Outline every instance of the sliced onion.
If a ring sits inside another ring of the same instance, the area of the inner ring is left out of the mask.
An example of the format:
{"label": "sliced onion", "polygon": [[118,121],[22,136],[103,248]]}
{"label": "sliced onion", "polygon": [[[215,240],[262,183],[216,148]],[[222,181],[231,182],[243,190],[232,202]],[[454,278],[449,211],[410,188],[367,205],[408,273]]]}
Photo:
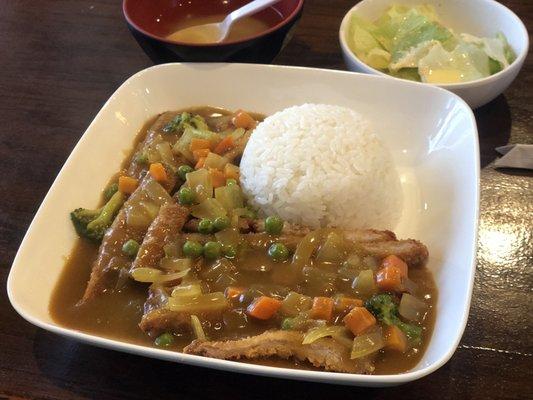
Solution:
{"label": "sliced onion", "polygon": [[149,226],[153,220],[148,213],[146,209],[138,204],[131,204],[125,208],[126,218],[126,222],[128,226],[134,227],[145,228]]}
{"label": "sliced onion", "polygon": [[291,291],[285,298],[282,302],[282,305],[280,311],[282,315],[286,316],[293,317],[299,314],[300,312],[309,310],[312,305],[312,300],[310,297]]}
{"label": "sliced onion", "polygon": [[175,170],[177,169],[177,164],[175,159],[174,158],[170,144],[167,142],[163,142],[156,145],[156,148],[159,153],[161,157],[161,160],[168,166]]}
{"label": "sliced onion", "polygon": [[338,231],[332,231],[327,235],[326,239],[322,245],[321,245],[316,257],[316,260],[320,263],[328,263],[332,262],[336,263],[340,263],[345,257],[344,240],[342,232]]}
{"label": "sliced onion", "polygon": [[427,304],[415,297],[405,292],[402,296],[399,307],[399,314],[403,317],[411,321],[420,321],[424,317],[426,313],[428,308]]}
{"label": "sliced onion", "polygon": [[213,197],[213,192],[212,179],[210,174],[206,169],[202,168],[187,174],[186,177],[186,185],[190,188],[195,192],[197,201],[201,202],[206,199]]}
{"label": "sliced onion", "polygon": [[313,253],[317,247],[322,237],[322,230],[318,229],[307,234],[300,242],[297,247],[293,256],[292,263],[293,266],[299,269],[303,268],[309,261]]}
{"label": "sliced onion", "polygon": [[195,315],[191,315],[191,323],[193,331],[195,335],[198,340],[206,340],[206,336],[200,321],[198,317]]}
{"label": "sliced onion", "polygon": [[227,213],[225,209],[216,199],[212,198],[207,198],[197,205],[191,207],[191,213],[194,217],[199,218],[207,218],[213,220],[219,217],[226,216]]}
{"label": "sliced onion", "polygon": [[354,359],[362,357],[369,355],[378,351],[384,347],[384,344],[381,327],[371,331],[371,332],[357,336],[353,341],[350,359]]}
{"label": "sliced onion", "polygon": [[339,326],[324,326],[310,329],[304,336],[302,344],[306,345],[314,342],[319,339],[326,337],[333,337],[338,336],[342,334],[346,331],[346,328]]}
{"label": "sliced onion", "polygon": [[403,289],[411,294],[415,294],[418,290],[418,286],[415,282],[408,278],[404,278],[402,282],[403,288]]}
{"label": "sliced onion", "polygon": [[327,322],[324,320],[315,320],[309,318],[308,312],[303,312],[293,318],[285,318],[282,323],[281,328],[284,330],[290,330],[303,331],[311,328],[322,327],[326,326]]}
{"label": "sliced onion", "polygon": [[172,311],[181,312],[185,312],[197,314],[212,312],[221,312],[228,308],[229,304],[227,300],[222,292],[215,292],[192,297],[170,297],[165,307]]}
{"label": "sliced onion", "polygon": [[156,204],[160,206],[170,201],[171,198],[167,191],[160,184],[154,180],[151,180],[145,185],[144,190],[145,192],[152,201]]}
{"label": "sliced onion", "polygon": [[174,288],[171,295],[173,297],[193,297],[198,296],[202,294],[202,289],[200,284],[196,283],[192,283],[190,284],[184,285],[182,284],[175,287]]}
{"label": "sliced onion", "polygon": [[135,268],[130,272],[133,279],[139,282],[154,283],[160,283],[167,282],[179,279],[185,276],[191,270],[189,269],[174,273],[166,274],[162,271],[154,268],[143,267],[139,268]]}
{"label": "sliced onion", "polygon": [[157,150],[151,147],[149,147],[146,151],[146,153],[148,160],[149,163],[153,163],[160,162],[161,160],[161,156]]}
{"label": "sliced onion", "polygon": [[[239,185],[231,185],[229,186],[222,186],[215,189],[215,197],[229,213],[230,212],[244,207],[244,203],[242,191]],[[245,209],[243,210],[245,213],[249,213],[249,210]]]}
{"label": "sliced onion", "polygon": [[228,159],[217,154],[212,152],[210,152],[206,158],[204,165],[205,167],[209,168],[213,168],[217,169],[222,170],[224,167],[229,161]]}
{"label": "sliced onion", "polygon": [[164,257],[160,262],[160,266],[165,270],[175,272],[184,271],[182,270],[190,269],[192,265],[192,260],[189,258],[168,258]]}
{"label": "sliced onion", "polygon": [[215,234],[216,239],[224,246],[236,246],[240,243],[241,239],[241,235],[239,233],[238,229],[234,228],[228,228],[223,230],[216,233]]}
{"label": "sliced onion", "polygon": [[148,215],[151,219],[153,221],[157,216],[159,212],[160,207],[161,206],[151,201],[142,201],[140,202],[139,203],[140,207],[143,207]]}
{"label": "sliced onion", "polygon": [[365,270],[360,272],[357,278],[353,282],[352,286],[359,294],[367,296],[373,294],[377,291],[377,287],[375,282],[374,273],[372,270]]}

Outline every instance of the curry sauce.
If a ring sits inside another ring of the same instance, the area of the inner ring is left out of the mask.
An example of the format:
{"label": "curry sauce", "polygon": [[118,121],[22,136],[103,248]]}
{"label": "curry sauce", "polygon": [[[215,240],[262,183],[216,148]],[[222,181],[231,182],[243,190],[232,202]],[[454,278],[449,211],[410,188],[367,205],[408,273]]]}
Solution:
{"label": "curry sauce", "polygon": [[[425,245],[413,240],[398,240],[392,232],[371,230],[344,231],[331,228],[312,229],[283,221],[275,216],[260,216],[246,204],[238,182],[239,157],[254,126],[262,117],[258,115],[204,107],[162,114],[144,127],[135,143],[134,150],[110,185],[116,190],[104,200],[105,208],[118,198],[114,219],[100,239],[92,233],[78,240],[67,261],[50,303],[50,313],[56,321],[65,327],[126,342],[221,358],[245,358],[250,362],[293,368],[324,367],[332,371],[385,374],[405,372],[414,367],[421,358],[430,339],[434,323],[437,292],[431,273],[424,267],[427,256]],[[77,221],[76,229],[82,237],[92,228],[91,221],[100,217],[97,210],[93,219]],[[285,346],[282,357],[293,354],[289,359],[279,359],[263,340],[277,340],[273,346]],[[131,190],[120,186],[121,175],[138,184]],[[254,353],[239,352],[245,340],[252,341]],[[329,360],[319,355],[325,348],[334,357]],[[370,348],[361,339],[379,341]],[[153,173],[153,164],[159,164],[159,175]],[[162,173],[167,179],[156,179]]]}

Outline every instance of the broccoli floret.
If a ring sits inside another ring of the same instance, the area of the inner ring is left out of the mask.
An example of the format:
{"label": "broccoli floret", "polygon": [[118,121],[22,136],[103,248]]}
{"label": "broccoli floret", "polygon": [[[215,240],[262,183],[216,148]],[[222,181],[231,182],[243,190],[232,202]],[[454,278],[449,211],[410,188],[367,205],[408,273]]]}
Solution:
{"label": "broccoli floret", "polygon": [[421,344],[422,340],[422,328],[419,326],[411,324],[406,323],[400,320],[399,319],[396,323],[396,324],[406,335],[409,341],[415,345],[417,345]]}
{"label": "broccoli floret", "polygon": [[71,212],[70,216],[76,232],[81,236],[96,242],[100,242],[102,239],[105,232],[122,206],[125,200],[125,195],[117,190],[104,206],[96,210],[91,210],[79,208]]}
{"label": "broccoli floret", "polygon": [[368,299],[365,303],[365,307],[379,320],[383,322],[388,325],[394,325],[398,319],[398,307],[394,302],[392,296],[388,294],[377,294]]}
{"label": "broccoli floret", "polygon": [[186,126],[189,126],[199,130],[209,130],[209,128],[203,117],[199,115],[194,115],[194,116],[187,112],[183,112],[175,117],[170,122],[166,124],[163,130],[166,133],[172,133],[184,130]]}
{"label": "broccoli floret", "polygon": [[163,127],[163,132],[168,133],[172,133],[182,129],[183,128],[183,124],[188,123],[191,119],[192,117],[190,113],[184,112],[175,117]]}
{"label": "broccoli floret", "polygon": [[395,325],[404,332],[411,343],[417,345],[421,343],[422,330],[421,327],[403,322],[399,317],[398,306],[394,301],[392,296],[389,294],[378,294],[373,296],[365,301],[365,307],[380,321],[388,325]]}
{"label": "broccoli floret", "polygon": [[110,200],[113,195],[118,191],[118,183],[115,182],[115,183],[110,184],[104,191],[104,199],[106,202]]}

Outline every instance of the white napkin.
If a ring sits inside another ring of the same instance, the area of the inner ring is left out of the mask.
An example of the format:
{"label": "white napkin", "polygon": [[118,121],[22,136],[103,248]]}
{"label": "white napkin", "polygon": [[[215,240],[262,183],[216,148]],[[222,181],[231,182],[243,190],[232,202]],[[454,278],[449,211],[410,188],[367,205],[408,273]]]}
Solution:
{"label": "white napkin", "polygon": [[516,144],[514,145],[510,145],[498,147],[497,146],[496,151],[504,156],[495,161],[495,166],[498,167],[519,168],[528,169],[533,169],[533,145]]}

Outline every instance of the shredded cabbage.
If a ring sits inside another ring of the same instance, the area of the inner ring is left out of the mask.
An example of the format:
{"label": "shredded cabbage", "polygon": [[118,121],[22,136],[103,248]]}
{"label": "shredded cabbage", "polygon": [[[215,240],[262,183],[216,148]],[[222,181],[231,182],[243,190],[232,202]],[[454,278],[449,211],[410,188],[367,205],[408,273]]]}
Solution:
{"label": "shredded cabbage", "polygon": [[348,30],[348,41],[350,49],[365,63],[372,67],[401,78],[431,83],[452,83],[465,82],[489,76],[509,66],[517,57],[502,33],[498,33],[494,38],[478,37],[465,33],[457,34],[440,23],[434,8],[430,5],[420,5],[413,7],[393,5],[380,18],[373,22],[365,20],[353,13]]}

